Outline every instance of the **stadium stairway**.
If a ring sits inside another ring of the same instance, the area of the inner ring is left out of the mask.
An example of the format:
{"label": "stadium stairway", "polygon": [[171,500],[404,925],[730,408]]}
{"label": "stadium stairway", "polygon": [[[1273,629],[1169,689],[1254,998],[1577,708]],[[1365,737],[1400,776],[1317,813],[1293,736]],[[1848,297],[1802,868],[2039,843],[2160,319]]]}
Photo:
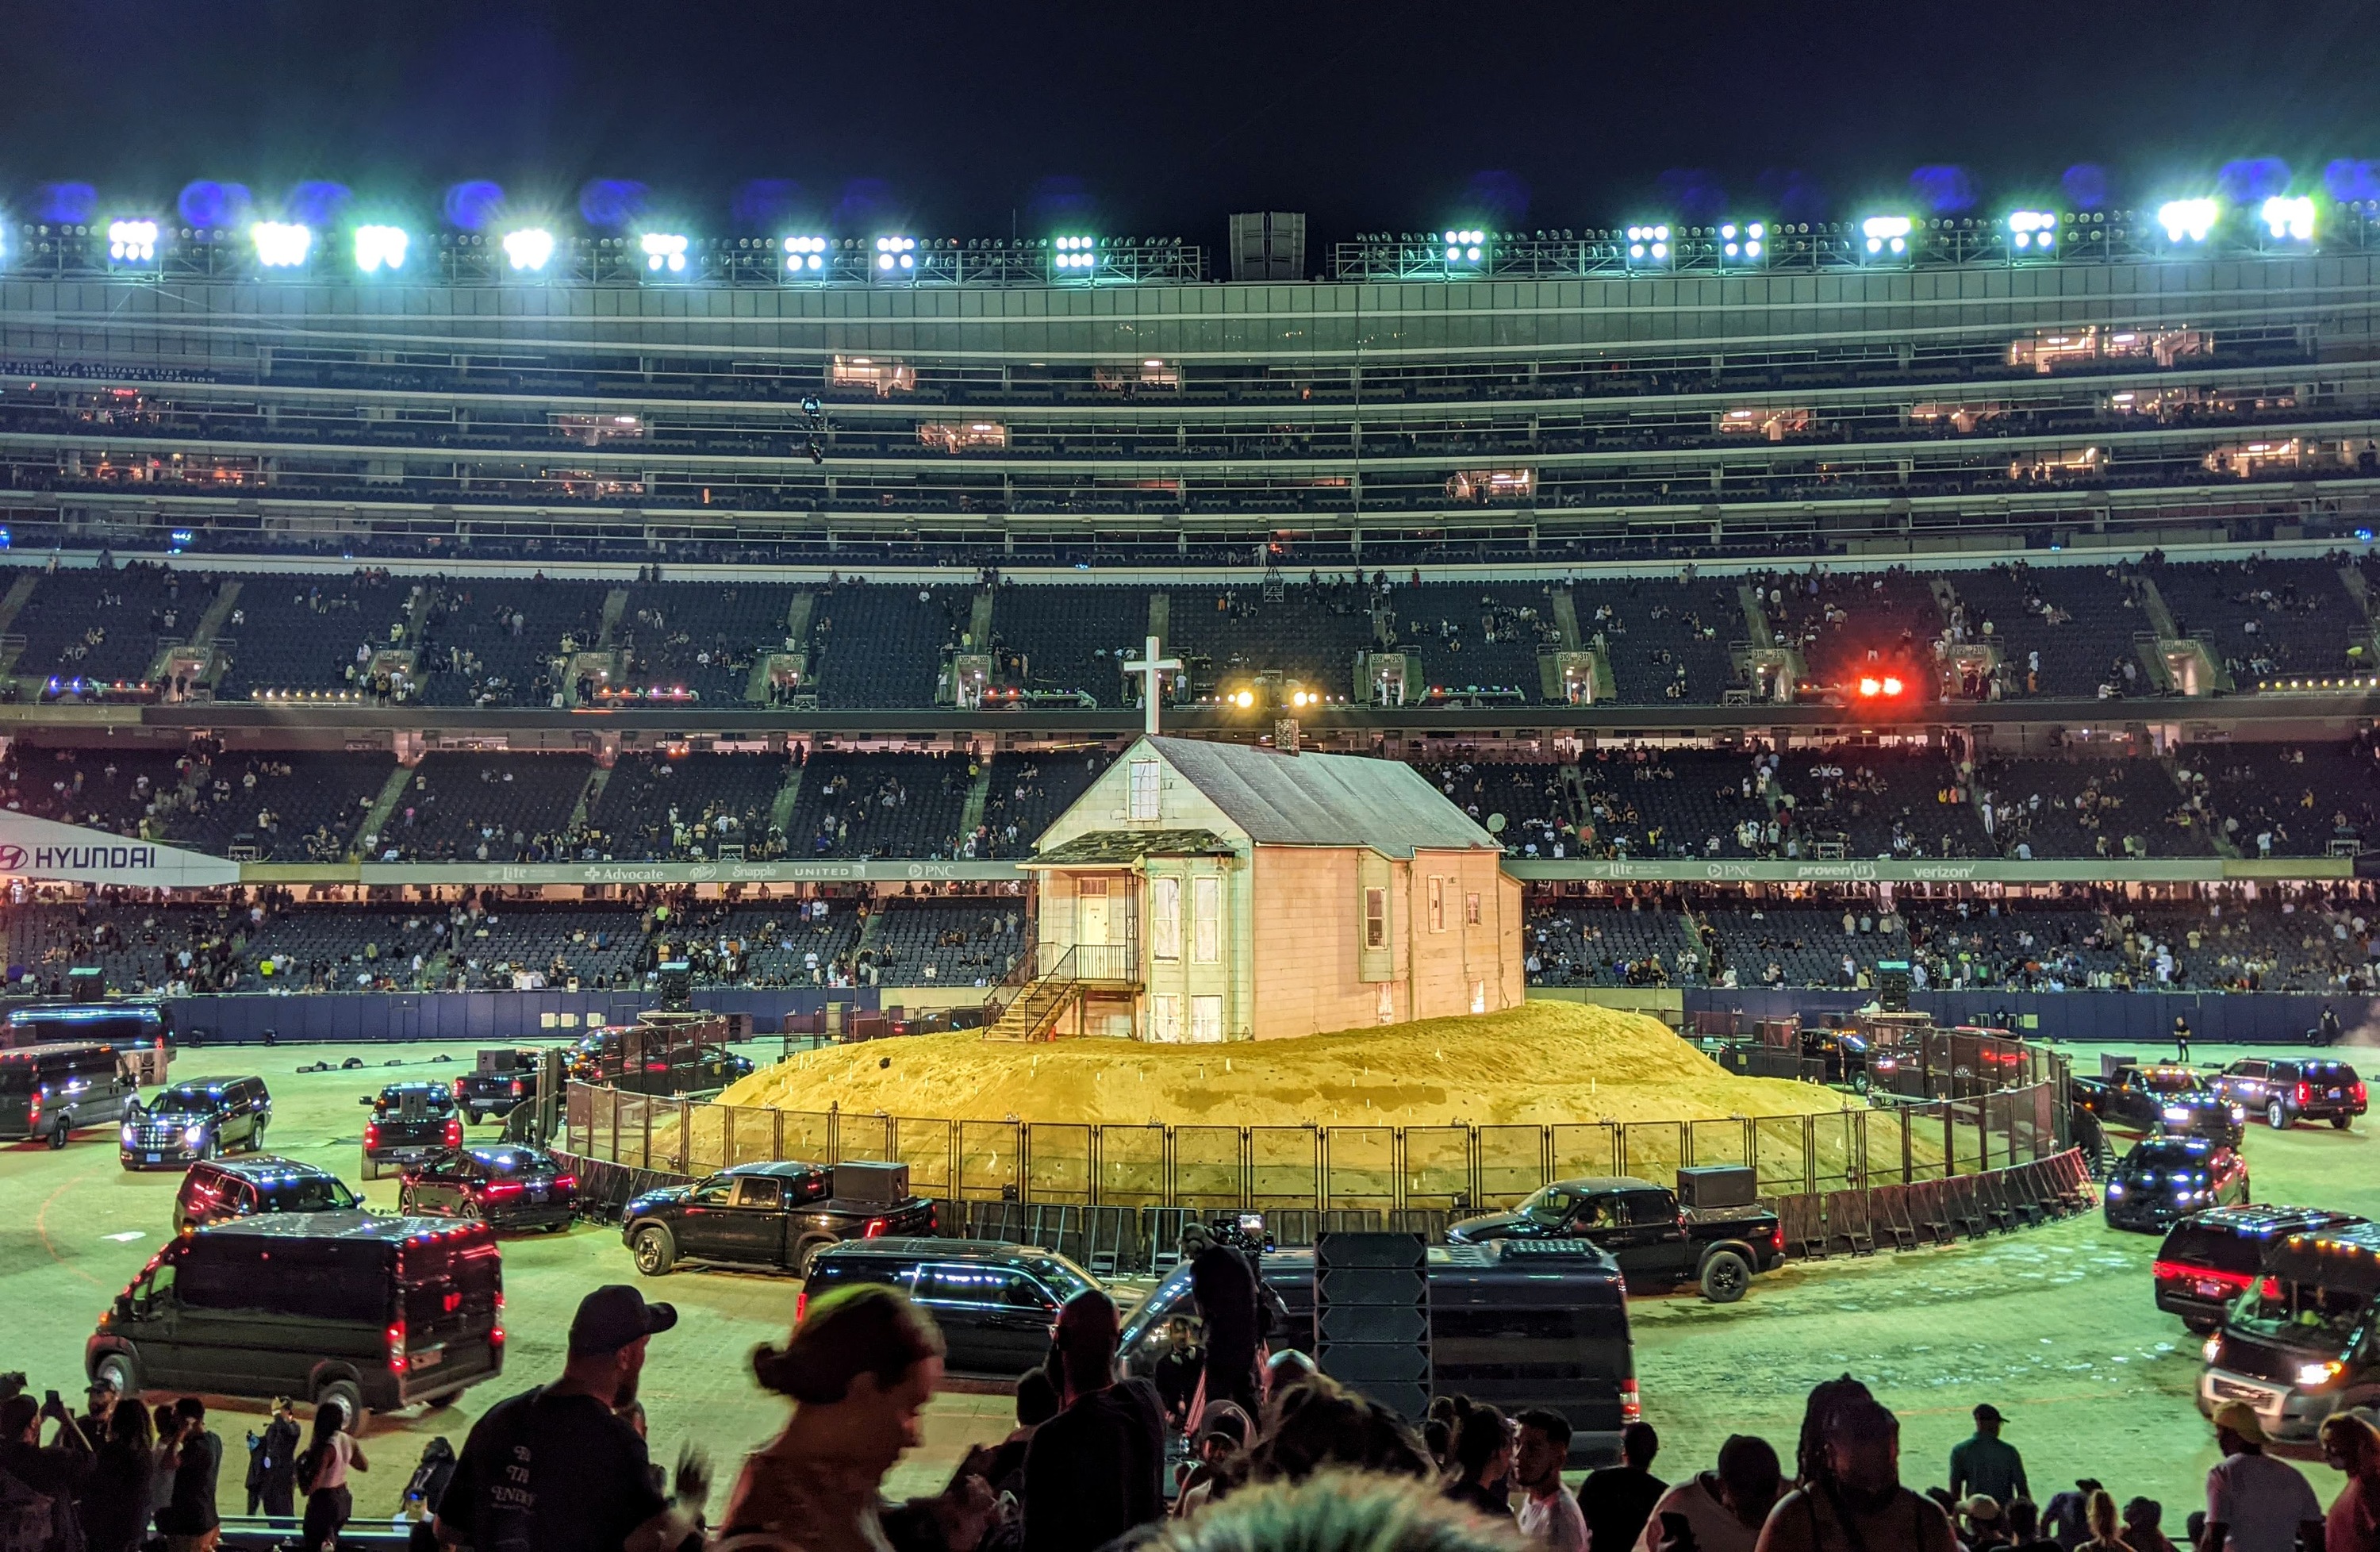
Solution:
{"label": "stadium stairway", "polygon": [[589,780],[582,789],[563,832],[565,836],[577,836],[583,833],[589,816],[613,774],[614,767],[598,765]]}
{"label": "stadium stairway", "polygon": [[362,836],[385,836],[387,824],[404,797],[415,772],[413,768],[401,763],[393,769],[381,792],[355,832],[359,846]]}
{"label": "stadium stairway", "polygon": [[608,650],[613,647],[617,625],[626,611],[630,596],[630,588],[623,587],[610,588],[601,612],[600,629],[597,644],[598,649]]}
{"label": "stadium stairway", "polygon": [[786,775],[771,804],[767,826],[771,834],[782,836],[788,834],[790,823],[799,798],[806,766],[788,761]]}
{"label": "stadium stairway", "polygon": [[[985,758],[977,760],[963,808],[959,831],[961,844],[976,834],[982,822],[989,797],[991,776],[991,759]],[[979,604],[979,612],[988,616],[988,593],[986,602]]]}

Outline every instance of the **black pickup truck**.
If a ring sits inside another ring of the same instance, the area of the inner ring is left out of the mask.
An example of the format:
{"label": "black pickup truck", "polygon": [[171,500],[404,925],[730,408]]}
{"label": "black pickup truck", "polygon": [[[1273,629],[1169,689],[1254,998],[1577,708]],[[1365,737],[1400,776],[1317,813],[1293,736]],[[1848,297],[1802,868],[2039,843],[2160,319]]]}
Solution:
{"label": "black pickup truck", "polygon": [[681,1260],[763,1267],[807,1275],[811,1258],[820,1250],[845,1240],[939,1235],[936,1204],[909,1194],[905,1165],[847,1164],[831,1167],[792,1160],[737,1165],[693,1184],[665,1188],[633,1198],[622,1208],[622,1234],[640,1274],[664,1276]]}
{"label": "black pickup truck", "polygon": [[2098,1119],[2103,1125],[2146,1133],[2157,1130],[2164,1122],[2167,1105],[2175,1098],[2202,1094],[2207,1089],[2203,1075],[2192,1068],[2169,1064],[2141,1065],[2128,1063],[2109,1066],[2099,1078],[2075,1075],[2070,1079],[2074,1103]]}
{"label": "black pickup truck", "polygon": [[477,1124],[506,1117],[515,1107],[535,1100],[543,1051],[535,1047],[481,1049],[477,1053],[475,1070],[454,1080],[454,1097],[468,1123]]}
{"label": "black pickup truck", "polygon": [[1534,1194],[1511,1211],[1467,1218],[1449,1227],[1449,1243],[1477,1243],[1510,1238],[1585,1240],[1610,1253],[1632,1291],[1663,1290],[1692,1281],[1710,1302],[1731,1303],[1743,1296],[1755,1274],[1775,1268],[1784,1258],[1781,1223],[1775,1214],[1756,1205],[1682,1207],[1672,1190],[1634,1177],[1589,1177],[1556,1182]]}

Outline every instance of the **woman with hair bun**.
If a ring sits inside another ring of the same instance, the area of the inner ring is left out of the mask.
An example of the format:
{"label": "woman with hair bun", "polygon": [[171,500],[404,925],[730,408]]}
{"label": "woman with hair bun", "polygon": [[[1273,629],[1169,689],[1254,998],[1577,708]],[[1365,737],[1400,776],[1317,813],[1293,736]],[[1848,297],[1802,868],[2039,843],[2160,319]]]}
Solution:
{"label": "woman with hair bun", "polygon": [[713,1546],[721,1552],[891,1552],[880,1521],[879,1484],[903,1453],[919,1441],[918,1415],[942,1376],[943,1342],[930,1317],[889,1286],[857,1285],[836,1290],[813,1302],[783,1347],[761,1344],[751,1357],[759,1385],[794,1401],[794,1414],[775,1439],[746,1459]]}

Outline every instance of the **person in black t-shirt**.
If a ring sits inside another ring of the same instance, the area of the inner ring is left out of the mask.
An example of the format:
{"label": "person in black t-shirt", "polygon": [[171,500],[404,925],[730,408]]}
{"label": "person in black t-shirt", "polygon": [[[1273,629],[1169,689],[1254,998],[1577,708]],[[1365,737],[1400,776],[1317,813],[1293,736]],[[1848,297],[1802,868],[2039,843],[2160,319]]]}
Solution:
{"label": "person in black t-shirt", "polygon": [[1578,1501],[1589,1530],[1589,1546],[1633,1546],[1653,1508],[1669,1485],[1648,1471],[1658,1450],[1658,1437],[1652,1425],[1639,1422],[1623,1425],[1621,1437],[1623,1464],[1593,1471],[1578,1489]]}
{"label": "person in black t-shirt", "polygon": [[1185,1431],[1189,1423],[1188,1411],[1204,1369],[1205,1356],[1197,1341],[1194,1320],[1184,1316],[1176,1316],[1168,1322],[1168,1345],[1165,1353],[1157,1361],[1153,1379],[1166,1410],[1169,1424],[1177,1431]]}
{"label": "person in black t-shirt", "polygon": [[1164,1410],[1153,1385],[1141,1378],[1117,1379],[1115,1365],[1121,1316],[1106,1294],[1092,1291],[1077,1294],[1061,1309],[1056,1336],[1057,1358],[1063,1380],[1065,1408],[1036,1431],[1026,1453],[1022,1538],[1024,1552],[1091,1552],[1135,1528],[1163,1517]]}
{"label": "person in black t-shirt", "polygon": [[674,1327],[677,1313],[667,1303],[647,1304],[634,1288],[612,1284],[590,1292],[581,1302],[570,1329],[568,1355],[561,1379],[495,1405],[474,1425],[440,1505],[434,1528],[441,1543],[484,1552],[668,1552],[696,1530],[693,1516],[674,1507],[651,1483],[645,1443],[614,1412],[634,1400],[650,1337]]}
{"label": "person in black t-shirt", "polygon": [[1253,1417],[1262,1410],[1257,1371],[1263,1329],[1257,1279],[1246,1255],[1237,1249],[1219,1243],[1208,1226],[1194,1221],[1184,1227],[1180,1241],[1182,1257],[1190,1264],[1191,1292],[1204,1328],[1206,1400],[1233,1400]]}

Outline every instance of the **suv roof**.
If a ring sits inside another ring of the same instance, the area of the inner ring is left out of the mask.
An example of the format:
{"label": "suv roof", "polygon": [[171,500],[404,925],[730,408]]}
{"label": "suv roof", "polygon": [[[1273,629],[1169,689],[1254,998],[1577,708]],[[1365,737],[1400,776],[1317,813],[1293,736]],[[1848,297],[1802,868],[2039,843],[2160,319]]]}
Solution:
{"label": "suv roof", "polygon": [[941,1260],[974,1259],[1002,1265],[1022,1265],[1030,1259],[1047,1259],[1055,1254],[1042,1247],[993,1241],[978,1241],[921,1237],[881,1237],[855,1241],[845,1241],[819,1252],[838,1258],[874,1255],[895,1258],[918,1257]]}
{"label": "suv roof", "polygon": [[1591,1193],[1602,1193],[1665,1189],[1649,1181],[1635,1177],[1617,1176],[1587,1176],[1561,1180],[1553,1182],[1557,1188]]}
{"label": "suv roof", "polygon": [[2216,1207],[2194,1215],[2186,1222],[2192,1227],[2220,1230],[2237,1234],[2258,1237],[2303,1232],[2357,1221],[2356,1216],[2325,1209],[2289,1206],[2244,1205]]}
{"label": "suv roof", "polygon": [[452,1096],[451,1080],[403,1080],[384,1085],[381,1090],[382,1096],[413,1091],[443,1093]]}
{"label": "suv roof", "polygon": [[0,1048],[0,1061],[23,1060],[37,1062],[45,1058],[88,1056],[97,1053],[104,1053],[112,1060],[116,1053],[114,1047],[100,1042],[81,1041],[51,1041],[13,1048]]}
{"label": "suv roof", "polygon": [[827,1166],[794,1160],[775,1160],[735,1165],[718,1172],[729,1177],[763,1176],[791,1178],[829,1172]]}
{"label": "suv roof", "polygon": [[164,1086],[168,1092],[188,1089],[220,1089],[243,1081],[261,1083],[261,1079],[249,1075],[221,1075],[175,1079]]}
{"label": "suv roof", "polygon": [[193,1168],[211,1170],[221,1174],[261,1182],[298,1177],[336,1178],[334,1172],[312,1164],[276,1156],[260,1156],[201,1161]]}
{"label": "suv roof", "polygon": [[257,1235],[294,1239],[328,1239],[400,1243],[488,1231],[474,1221],[432,1218],[382,1216],[354,1209],[327,1212],[266,1215],[237,1219],[200,1231],[206,1236]]}

